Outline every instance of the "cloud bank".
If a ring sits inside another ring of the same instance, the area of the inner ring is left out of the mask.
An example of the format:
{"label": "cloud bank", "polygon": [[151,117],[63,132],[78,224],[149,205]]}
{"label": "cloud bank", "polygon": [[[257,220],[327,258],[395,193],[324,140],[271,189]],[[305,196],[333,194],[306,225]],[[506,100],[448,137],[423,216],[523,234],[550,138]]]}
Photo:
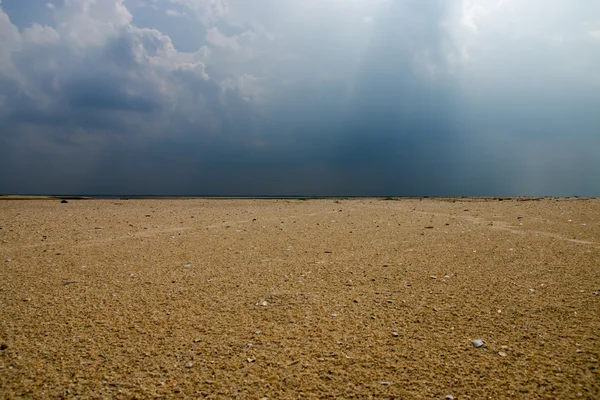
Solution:
{"label": "cloud bank", "polygon": [[600,61],[600,4],[585,0],[575,9],[569,1],[465,0],[461,2],[402,0],[310,0],[295,2],[264,0],[259,8],[243,0],[58,0],[25,4],[18,0],[2,0],[0,10],[0,193],[40,193],[238,195],[569,195],[600,196]]}

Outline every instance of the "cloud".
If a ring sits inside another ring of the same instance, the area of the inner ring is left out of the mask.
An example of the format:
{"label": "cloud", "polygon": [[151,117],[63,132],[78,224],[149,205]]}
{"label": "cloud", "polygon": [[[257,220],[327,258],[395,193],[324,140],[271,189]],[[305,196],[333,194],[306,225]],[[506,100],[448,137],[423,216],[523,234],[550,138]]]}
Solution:
{"label": "cloud", "polygon": [[488,9],[487,9],[476,3],[474,4],[470,4],[466,1],[463,6],[463,11],[461,19],[461,23],[466,27],[472,31],[473,33],[477,33],[479,29],[477,23],[479,18],[489,13]]}
{"label": "cloud", "polygon": [[28,14],[23,2],[15,2],[0,13],[0,168],[16,173],[0,175],[0,191],[186,194],[456,195],[565,194],[597,194],[598,176],[587,171],[600,170],[597,107],[600,82],[596,72],[600,60],[595,49],[595,5],[576,12],[569,2],[467,0],[463,2],[374,0],[289,2],[264,0],[261,7],[245,0],[102,0],[64,0],[51,9],[41,2],[38,7],[51,17],[31,20],[8,17]]}
{"label": "cloud", "polygon": [[[26,141],[38,151],[51,153],[55,147],[48,142],[66,143],[90,133],[105,142],[128,141],[140,135],[154,138],[176,134],[165,129],[169,124],[189,120],[188,114],[196,117],[191,129],[208,134],[219,134],[219,126],[213,121],[222,117],[222,103],[229,101],[219,82],[212,81],[202,60],[209,54],[205,48],[193,53],[183,53],[176,50],[168,37],[155,30],[137,27],[131,23],[131,16],[120,1],[95,3],[67,1],[62,9],[58,10],[59,23],[56,29],[47,26],[33,25],[20,31],[10,21],[5,13],[0,14],[0,33],[3,40],[0,91],[3,96],[13,98],[9,109],[4,108],[1,118],[17,132],[28,132],[12,137],[13,143],[7,147],[26,146]],[[228,83],[227,91],[237,90],[233,83]],[[41,141],[47,146],[38,146]],[[0,134],[6,136],[4,129]]]}
{"label": "cloud", "polygon": [[205,23],[211,23],[216,21],[226,15],[229,11],[229,7],[227,1],[223,0],[168,0],[171,3],[185,8],[195,15],[200,20]]}
{"label": "cloud", "polygon": [[58,42],[60,40],[60,36],[57,31],[53,28],[48,26],[43,26],[39,24],[33,24],[32,26],[25,29],[22,34],[25,41],[29,43],[33,43],[41,45],[47,45]]}
{"label": "cloud", "polygon": [[235,35],[236,36],[229,37],[224,35],[219,32],[218,28],[212,27],[207,30],[206,37],[207,42],[218,47],[223,48],[230,50],[234,52],[239,52],[242,47],[239,42],[239,36]]}

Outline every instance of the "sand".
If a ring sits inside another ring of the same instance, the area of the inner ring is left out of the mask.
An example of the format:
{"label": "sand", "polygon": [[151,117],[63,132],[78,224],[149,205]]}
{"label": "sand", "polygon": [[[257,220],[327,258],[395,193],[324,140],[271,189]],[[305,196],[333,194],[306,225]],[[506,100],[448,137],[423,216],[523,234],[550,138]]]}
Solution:
{"label": "sand", "polygon": [[[0,201],[0,398],[207,398],[270,399],[321,398],[432,399],[571,398],[600,399],[600,199],[463,199],[249,200],[165,199],[161,200],[71,200],[65,205],[56,200]],[[471,340],[482,339],[485,345],[475,349]]]}

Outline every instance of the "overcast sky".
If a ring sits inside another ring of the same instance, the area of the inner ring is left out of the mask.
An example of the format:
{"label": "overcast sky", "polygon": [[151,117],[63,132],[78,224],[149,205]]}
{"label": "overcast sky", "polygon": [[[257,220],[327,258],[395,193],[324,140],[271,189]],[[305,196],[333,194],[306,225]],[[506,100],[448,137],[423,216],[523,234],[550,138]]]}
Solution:
{"label": "overcast sky", "polygon": [[600,196],[600,0],[23,0],[0,0],[0,193],[242,195],[555,195]]}

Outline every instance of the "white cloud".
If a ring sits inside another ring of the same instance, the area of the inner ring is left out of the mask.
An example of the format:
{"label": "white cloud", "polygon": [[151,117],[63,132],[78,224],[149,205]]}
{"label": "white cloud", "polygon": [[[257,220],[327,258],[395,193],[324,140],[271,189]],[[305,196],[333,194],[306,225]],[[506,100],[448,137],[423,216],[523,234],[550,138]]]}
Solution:
{"label": "white cloud", "polygon": [[39,24],[35,23],[33,25],[23,30],[22,37],[28,42],[38,44],[50,44],[58,42],[60,40],[60,36],[57,31],[53,28],[48,26],[43,26]]}
{"label": "white cloud", "polygon": [[46,5],[47,8],[51,10],[55,10],[56,6],[53,3],[47,2]]}
{"label": "white cloud", "polygon": [[593,30],[595,31],[590,31],[589,34],[590,35],[592,39],[599,40],[600,42],[600,30]]}
{"label": "white cloud", "polygon": [[225,16],[229,11],[229,7],[227,1],[223,0],[169,0],[169,2],[186,8],[200,20],[205,23],[211,23]]}
{"label": "white cloud", "polygon": [[362,21],[367,24],[369,24],[373,22],[374,20],[374,18],[370,16],[366,16],[362,18]]}
{"label": "white cloud", "polygon": [[72,43],[75,43],[81,46],[94,45],[98,45],[103,43],[120,28],[126,27],[131,24],[133,17],[123,3],[123,0],[105,0],[101,1],[89,0],[65,0],[63,7],[57,9],[55,14],[58,23],[57,30],[60,36]]}
{"label": "white cloud", "polygon": [[[258,80],[248,73],[229,77],[228,81],[216,80],[207,73],[205,65],[211,57],[211,50],[205,46],[193,52],[178,51],[169,37],[157,30],[137,27],[132,21],[132,16],[121,0],[66,0],[64,6],[56,8],[57,28],[34,24],[20,31],[0,8],[0,99],[11,98],[10,107],[3,107],[2,119],[13,119],[24,128],[33,124],[52,124],[51,120],[61,119],[66,135],[70,135],[69,126],[76,126],[79,130],[100,131],[112,135],[120,131],[152,136],[174,134],[168,127],[175,120],[184,120],[193,114],[196,131],[219,129],[219,110],[228,99],[221,94],[232,90],[241,98],[250,101],[259,93]],[[249,34],[228,38],[216,31],[214,44],[236,48],[237,40],[248,42]],[[138,124],[135,129],[127,128]]]}
{"label": "white cloud", "polygon": [[214,27],[208,29],[206,33],[206,41],[211,44],[215,46],[228,49],[232,51],[237,52],[241,50],[241,46],[239,40],[240,39],[237,35],[229,37],[221,33],[218,28]]}
{"label": "white cloud", "polygon": [[479,30],[478,22],[479,18],[488,14],[489,14],[489,10],[481,5],[475,2],[471,1],[463,2],[463,7],[461,19],[461,22],[463,25],[474,33],[477,33]]}

